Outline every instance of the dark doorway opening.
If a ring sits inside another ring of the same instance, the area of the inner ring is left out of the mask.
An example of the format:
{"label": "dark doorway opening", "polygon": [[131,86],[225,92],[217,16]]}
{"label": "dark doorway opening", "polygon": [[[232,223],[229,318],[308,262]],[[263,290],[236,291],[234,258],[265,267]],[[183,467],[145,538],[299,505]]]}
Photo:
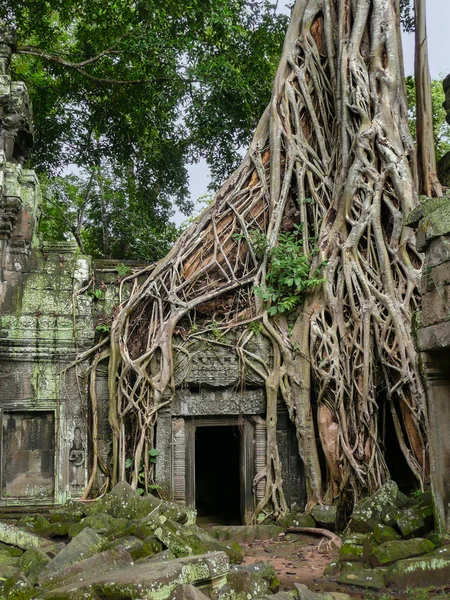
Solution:
{"label": "dark doorway opening", "polygon": [[241,437],[239,427],[235,426],[203,426],[196,428],[195,441],[195,504],[199,517],[207,517],[224,524],[241,524],[240,495],[240,459]]}
{"label": "dark doorway opening", "polygon": [[[397,483],[400,490],[404,493],[408,494],[418,487],[417,481],[406,460],[399,443],[389,402],[384,391],[378,394],[377,401],[379,408],[379,426],[381,443],[384,448],[384,453],[387,466],[389,470],[391,479]],[[401,415],[397,415],[401,424]],[[403,431],[405,438],[407,432]]]}

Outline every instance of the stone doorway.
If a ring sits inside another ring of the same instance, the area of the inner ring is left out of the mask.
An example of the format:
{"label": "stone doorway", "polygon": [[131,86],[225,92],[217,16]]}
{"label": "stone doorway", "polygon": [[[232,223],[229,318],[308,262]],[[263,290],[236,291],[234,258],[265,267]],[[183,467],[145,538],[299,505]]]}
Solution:
{"label": "stone doorway", "polygon": [[1,467],[1,500],[7,501],[22,500],[36,501],[43,500],[53,501],[55,492],[55,477],[54,473],[55,451],[54,442],[55,434],[54,411],[32,411],[28,412],[14,411],[2,411]]}
{"label": "stone doorway", "polygon": [[197,509],[199,515],[224,524],[244,524],[250,522],[254,507],[253,481],[254,477],[254,426],[250,421],[240,418],[206,418],[186,420],[186,497],[187,505]]}
{"label": "stone doorway", "polygon": [[240,457],[241,435],[238,426],[226,426],[216,427],[207,426],[196,428],[195,439],[195,500],[198,517],[208,517],[228,525],[237,525],[241,522],[240,497],[241,478],[240,473]]}

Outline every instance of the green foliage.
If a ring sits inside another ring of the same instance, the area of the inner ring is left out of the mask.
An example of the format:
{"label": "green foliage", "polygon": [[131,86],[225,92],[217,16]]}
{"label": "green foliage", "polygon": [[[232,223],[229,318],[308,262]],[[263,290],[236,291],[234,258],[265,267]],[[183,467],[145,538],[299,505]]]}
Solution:
{"label": "green foliage", "polygon": [[105,296],[103,290],[99,289],[94,289],[91,293],[93,300],[103,300]]}
{"label": "green foliage", "polygon": [[105,323],[101,323],[96,326],[96,331],[103,334],[109,334],[111,327],[109,324]]}
{"label": "green foliage", "polygon": [[[0,5],[0,18],[13,24],[17,31],[17,50],[12,62],[13,78],[25,81],[31,93],[34,108],[36,136],[33,166],[40,172],[58,176],[70,164],[82,170],[82,179],[88,180],[92,167],[99,169],[115,198],[109,200],[109,223],[115,233],[113,247],[110,252],[104,250],[100,229],[87,221],[83,237],[89,250],[94,247],[97,256],[120,256],[131,258],[147,258],[164,254],[174,237],[165,230],[175,205],[187,215],[192,208],[188,195],[187,165],[204,157],[212,169],[214,186],[231,172],[240,160],[239,149],[246,145],[270,97],[272,83],[282,46],[288,17],[278,14],[269,0],[193,0],[187,4],[175,0],[159,1],[101,0],[4,0]],[[48,225],[67,237],[70,228],[59,221]],[[123,210],[137,213],[136,219],[129,223],[122,216]],[[151,221],[152,241],[142,233]],[[55,214],[53,210],[48,216],[51,221]]]}
{"label": "green foliage", "polygon": [[[145,466],[144,461],[142,458],[139,468],[138,479],[138,483],[142,486],[136,489],[138,494],[142,495],[146,492],[145,487]],[[159,451],[155,448],[151,448],[148,452],[148,461],[152,464],[156,464],[159,455]],[[148,483],[147,493],[159,490],[160,486],[153,483]],[[130,469],[134,467],[134,458],[127,458],[125,461],[125,468]]]}
{"label": "green foliage", "polygon": [[[436,154],[437,161],[450,151],[450,126],[446,120],[446,112],[443,106],[445,98],[441,80],[433,80],[431,84],[433,119],[433,130]],[[409,123],[410,131],[414,140],[416,136],[416,111],[415,82],[414,77],[408,76],[406,79],[407,99],[408,103]]]}
{"label": "green foliage", "polygon": [[[89,172],[53,177],[41,177],[43,192],[43,217],[40,224],[40,231],[43,238],[49,241],[62,241],[74,238],[82,251],[96,258],[120,258],[127,259],[156,260],[165,255],[179,235],[179,229],[165,217],[160,207],[141,201],[133,188],[126,179],[114,176],[106,167],[103,169],[91,168]],[[118,272],[120,277],[129,273],[129,267],[122,266],[122,274]]]}
{"label": "green foliage", "polygon": [[267,312],[271,315],[288,312],[302,303],[305,295],[315,287],[325,281],[320,275],[321,269],[327,263],[321,263],[311,274],[311,257],[304,252],[301,231],[301,226],[296,226],[293,232],[281,232],[278,237],[278,244],[269,251],[269,262],[264,286],[255,289],[255,293],[260,296],[269,307]]}
{"label": "green foliage", "polygon": [[116,266],[116,270],[120,278],[122,278],[131,273],[131,270],[129,266],[122,264],[124,263],[120,263]]}

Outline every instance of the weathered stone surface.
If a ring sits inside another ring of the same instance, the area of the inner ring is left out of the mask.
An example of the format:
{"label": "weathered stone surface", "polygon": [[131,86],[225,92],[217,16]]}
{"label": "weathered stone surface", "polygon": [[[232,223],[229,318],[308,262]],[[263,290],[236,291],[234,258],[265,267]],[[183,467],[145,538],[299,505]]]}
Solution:
{"label": "weathered stone surface", "polygon": [[291,512],[287,515],[279,518],[276,523],[279,527],[287,528],[291,526],[300,527],[316,527],[316,523],[313,517],[309,514],[304,514],[296,512]]}
{"label": "weathered stone surface", "polygon": [[32,582],[24,575],[22,573],[18,572],[6,581],[2,591],[2,596],[11,600],[28,600],[37,594]]}
{"label": "weathered stone surface", "polygon": [[172,551],[166,549],[156,554],[142,558],[136,560],[136,563],[145,563],[164,562],[172,560],[176,558]]}
{"label": "weathered stone surface", "polygon": [[340,549],[340,559],[350,561],[355,561],[362,560],[364,555],[364,544],[368,538],[366,534],[353,534],[343,539],[342,545]]}
{"label": "weathered stone surface", "polygon": [[274,568],[271,563],[263,562],[259,562],[246,565],[233,565],[230,570],[233,571],[247,571],[263,579],[268,583],[270,592],[274,593],[278,592],[280,586],[280,582],[276,572]]}
{"label": "weathered stone surface", "polygon": [[320,505],[316,505],[312,510],[311,514],[315,521],[318,527],[319,527],[334,531],[335,527],[336,520],[337,514],[337,510],[336,506]]}
{"label": "weathered stone surface", "polygon": [[388,541],[373,549],[370,555],[370,561],[375,566],[383,566],[402,559],[418,556],[431,552],[434,548],[434,544],[427,539],[415,538],[408,540],[402,540]]}
{"label": "weathered stone surface", "polygon": [[380,544],[391,541],[398,540],[400,537],[397,531],[393,527],[383,524],[376,524],[373,531],[373,536],[376,542]]}
{"label": "weathered stone surface", "polygon": [[418,507],[413,507],[403,510],[396,523],[403,537],[407,538],[410,537],[417,537],[431,530],[433,526],[433,506],[424,507],[416,506]]}
{"label": "weathered stone surface", "polygon": [[253,526],[212,526],[209,531],[210,535],[221,541],[251,542],[256,539],[263,540],[273,539],[284,533],[284,527],[273,525],[257,525]]}
{"label": "weathered stone surface", "polygon": [[18,567],[23,574],[34,584],[37,580],[39,575],[50,561],[50,558],[43,552],[39,549],[35,548],[31,548],[24,553],[20,558],[18,563]]}
{"label": "weathered stone surface", "polygon": [[107,533],[111,528],[114,518],[107,514],[103,513],[99,513],[97,514],[91,515],[83,519],[76,523],[71,524],[69,523],[58,523],[58,525],[66,525],[68,533],[70,537],[75,537],[84,529],[88,527],[98,533]]}
{"label": "weathered stone surface", "polygon": [[338,578],[338,582],[343,584],[361,587],[369,589],[379,590],[385,588],[385,582],[384,577],[382,574],[372,570],[366,569],[361,569],[359,570],[349,571],[341,574]]}
{"label": "weathered stone surface", "polygon": [[418,347],[422,352],[445,349],[450,347],[450,321],[446,321],[435,325],[424,328],[420,328],[417,333]]}
{"label": "weathered stone surface", "polygon": [[222,551],[226,553],[232,562],[241,562],[243,558],[243,553],[237,544],[226,544],[217,540],[195,525],[187,526],[182,526],[171,520],[160,516],[154,519],[154,535],[168,548],[178,557],[200,554],[213,551]]}
{"label": "weathered stone surface", "polygon": [[450,578],[450,546],[446,546],[438,549],[427,555],[417,558],[406,559],[396,563],[389,568],[387,573],[386,580],[389,586],[398,589],[405,589],[408,587],[420,587],[448,585]]}
{"label": "weathered stone surface", "polygon": [[110,550],[104,551],[69,565],[57,571],[50,574],[44,574],[39,580],[39,585],[44,588],[51,589],[68,585],[73,582],[82,580],[87,573],[91,577],[99,577],[106,573],[129,566],[133,564],[130,554],[123,548],[116,548]]}
{"label": "weathered stone surface", "polygon": [[129,520],[141,519],[147,517],[151,518],[156,513],[161,514],[181,524],[192,522],[193,516],[191,511],[173,503],[165,502],[150,495],[142,498],[127,482],[120,482],[114,487],[112,491],[97,502],[87,505],[84,509],[87,515],[96,515],[103,513],[111,516],[115,518],[123,518]]}
{"label": "weathered stone surface", "polygon": [[69,597],[73,600],[80,600],[84,598],[101,597],[115,597],[135,599],[142,598],[149,600],[166,600],[179,584],[194,584],[198,582],[205,584],[209,581],[224,579],[229,569],[229,561],[224,553],[218,552],[200,556],[194,556],[181,558],[166,562],[157,562],[150,567],[147,563],[136,564],[115,570],[99,576],[87,576],[81,581],[74,582],[66,586],[49,591],[42,595],[45,600],[65,600]]}
{"label": "weathered stone surface", "polygon": [[217,599],[230,597],[234,600],[245,600],[263,595],[269,590],[269,583],[264,579],[249,571],[241,570],[231,570],[226,577],[226,585],[216,592],[212,590],[212,596]]}
{"label": "weathered stone surface", "polygon": [[389,481],[377,492],[372,496],[361,501],[356,507],[352,514],[349,526],[351,531],[364,533],[372,531],[376,524],[381,523],[383,514],[390,509],[396,506],[396,502],[398,491],[398,487],[395,482]]}
{"label": "weathered stone surface", "polygon": [[22,530],[15,526],[0,522],[0,541],[10,545],[18,547],[25,550],[32,548],[39,548],[48,543],[48,541],[34,534]]}
{"label": "weathered stone surface", "polygon": [[438,288],[426,293],[422,297],[422,315],[421,326],[425,328],[434,325],[443,321],[449,320],[450,314],[449,308],[450,304],[450,286],[438,284]]}
{"label": "weathered stone surface", "polygon": [[59,552],[47,565],[43,574],[39,580],[45,581],[55,573],[60,570],[91,556],[98,552],[102,542],[101,538],[97,533],[90,529],[86,528]]}
{"label": "weathered stone surface", "polygon": [[182,584],[177,586],[171,594],[168,600],[209,600],[208,596],[204,594],[197,588],[192,585],[188,584]]}
{"label": "weathered stone surface", "polygon": [[333,596],[331,594],[324,592],[319,593],[313,592],[308,589],[306,585],[296,583],[295,586],[297,593],[298,600],[333,600]]}

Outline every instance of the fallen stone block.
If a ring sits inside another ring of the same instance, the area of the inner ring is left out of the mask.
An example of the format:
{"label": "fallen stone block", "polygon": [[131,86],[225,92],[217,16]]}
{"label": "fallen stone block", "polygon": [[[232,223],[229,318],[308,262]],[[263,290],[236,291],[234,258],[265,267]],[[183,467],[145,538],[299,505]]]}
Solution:
{"label": "fallen stone block", "polygon": [[144,598],[148,600],[167,600],[179,584],[194,584],[210,585],[215,588],[224,587],[229,567],[228,557],[222,551],[205,555],[179,558],[171,561],[153,563],[150,568],[148,563],[135,564],[106,573],[100,576],[87,576],[81,581],[77,581],[65,586],[46,592],[42,596],[44,600],[65,600],[69,597],[73,600],[81,600],[87,598],[109,598],[118,597],[122,600]]}
{"label": "fallen stone block", "polygon": [[379,590],[385,588],[385,582],[384,575],[373,570],[369,569],[360,569],[345,572],[340,575],[337,580],[339,583],[370,589]]}
{"label": "fallen stone block", "polygon": [[19,570],[34,584],[43,570],[50,561],[50,557],[41,550],[37,548],[32,548],[23,553],[23,554],[19,559],[18,566]]}
{"label": "fallen stone block", "polygon": [[422,507],[416,506],[418,507],[413,507],[403,510],[398,518],[397,517],[396,523],[403,537],[407,538],[420,536],[432,530],[434,521],[433,516],[433,506],[428,506]]}
{"label": "fallen stone block", "polygon": [[46,573],[41,576],[39,580],[39,584],[42,588],[51,589],[68,585],[73,581],[78,580],[86,574],[90,577],[98,577],[104,574],[133,564],[132,556],[123,548],[115,548],[94,555],[78,562],[66,566],[59,570],[50,574]]}
{"label": "fallen stone block", "polygon": [[335,529],[337,514],[337,510],[336,506],[328,505],[316,505],[312,510],[311,514],[317,526],[318,527],[334,531]]}
{"label": "fallen stone block", "polygon": [[386,579],[388,586],[397,589],[406,589],[406,588],[448,585],[450,581],[450,546],[446,546],[435,550],[430,554],[417,558],[413,558],[402,560],[394,564],[388,569]]}
{"label": "fallen stone block", "polygon": [[385,484],[374,494],[358,503],[351,516],[349,527],[351,531],[365,533],[371,532],[377,524],[382,522],[382,515],[391,510],[396,509],[396,501],[398,493],[398,487],[395,482],[390,481]]}
{"label": "fallen stone block", "polygon": [[97,553],[101,547],[102,539],[97,533],[87,527],[80,534],[75,537],[50,561],[46,567],[43,575],[51,576],[58,571],[93,555]]}
{"label": "fallen stone block", "polygon": [[251,542],[256,539],[261,540],[273,539],[284,533],[284,527],[273,525],[257,525],[253,526],[213,526],[209,531],[210,535],[220,541]]}
{"label": "fallen stone block", "polygon": [[31,548],[39,548],[49,543],[48,541],[35,534],[25,531],[15,526],[0,522],[0,541],[9,545],[15,546],[24,550],[27,550]]}
{"label": "fallen stone block", "polygon": [[202,593],[201,590],[189,584],[182,584],[177,586],[171,594],[168,600],[209,600],[208,596]]}
{"label": "fallen stone block", "polygon": [[429,553],[434,549],[434,545],[430,540],[418,538],[406,540],[398,540],[386,542],[373,549],[370,554],[370,561],[373,566],[384,566],[403,559],[414,557]]}
{"label": "fallen stone block", "polygon": [[230,570],[230,572],[235,571],[246,571],[251,573],[257,577],[264,579],[268,583],[269,587],[268,589],[271,593],[275,593],[279,591],[280,583],[279,579],[275,570],[272,564],[268,562],[257,562],[252,564],[242,565],[233,565]]}
{"label": "fallen stone block", "polygon": [[380,544],[386,542],[398,540],[400,537],[397,531],[393,527],[386,525],[383,523],[375,525],[373,532],[373,536],[376,542]]}
{"label": "fallen stone block", "polygon": [[295,588],[297,592],[297,600],[333,600],[333,596],[330,594],[325,592],[321,592],[317,593],[312,591],[305,585],[296,583]]}
{"label": "fallen stone block", "polygon": [[313,517],[309,514],[301,513],[293,511],[284,516],[278,518],[276,522],[277,525],[286,529],[287,528],[292,526],[299,527],[316,527],[316,523]]}

